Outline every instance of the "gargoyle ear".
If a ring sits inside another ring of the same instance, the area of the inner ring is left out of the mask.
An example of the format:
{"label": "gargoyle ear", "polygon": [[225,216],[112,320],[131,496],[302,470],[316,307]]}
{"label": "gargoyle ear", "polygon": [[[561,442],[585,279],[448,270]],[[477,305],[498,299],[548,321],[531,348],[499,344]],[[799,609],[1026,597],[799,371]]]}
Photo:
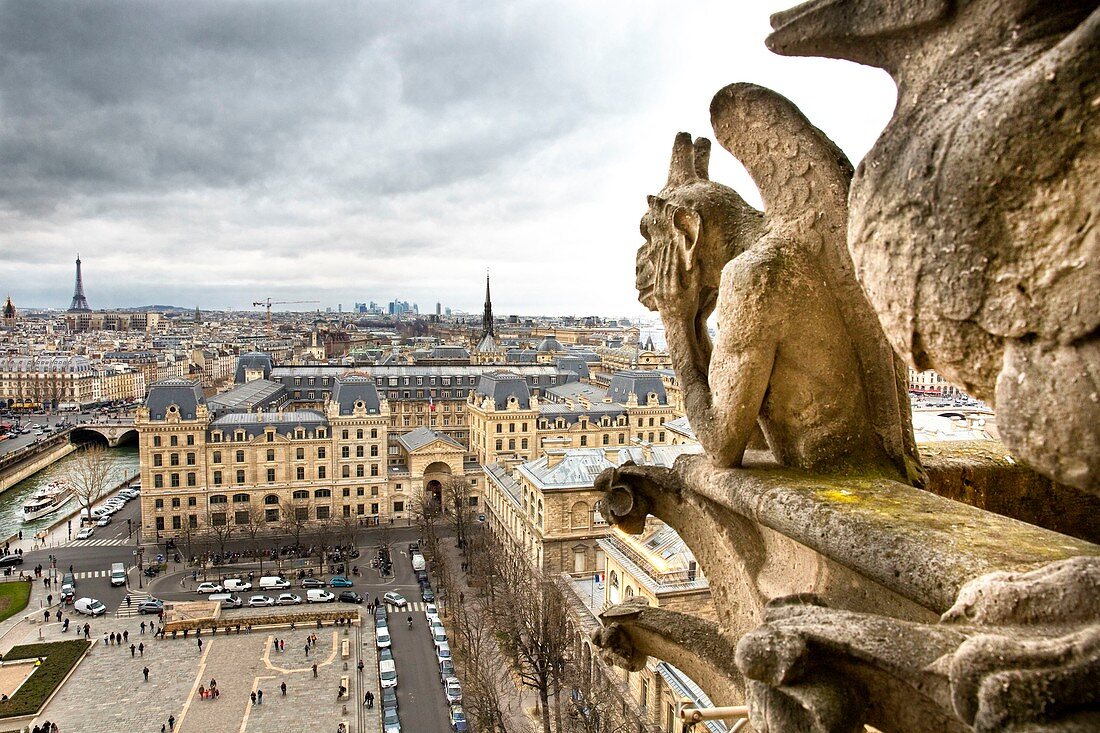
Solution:
{"label": "gargoyle ear", "polygon": [[711,141],[707,138],[703,137],[699,137],[694,140],[693,150],[694,166],[696,174],[698,178],[705,181],[709,180],[709,164],[711,148]]}
{"label": "gargoyle ear", "polygon": [[663,209],[667,204],[667,200],[655,195],[649,195],[647,198],[647,203],[651,209]]}
{"label": "gargoyle ear", "polygon": [[683,239],[683,244],[685,251],[685,269],[690,271],[695,263],[694,250],[701,234],[701,218],[698,212],[692,209],[677,206],[673,208],[671,220],[675,229]]}

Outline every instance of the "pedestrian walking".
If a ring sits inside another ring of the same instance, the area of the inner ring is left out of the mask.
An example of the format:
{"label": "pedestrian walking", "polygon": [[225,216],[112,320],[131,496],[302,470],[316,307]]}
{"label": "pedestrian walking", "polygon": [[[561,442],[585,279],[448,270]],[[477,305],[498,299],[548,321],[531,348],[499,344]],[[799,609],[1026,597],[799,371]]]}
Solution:
{"label": "pedestrian walking", "polygon": [[53,598],[52,594],[48,594],[47,597],[47,606],[52,606],[52,598]]}
{"label": "pedestrian walking", "polygon": [[85,639],[88,640],[90,639],[90,628],[89,624],[85,623],[83,627],[83,631]]}
{"label": "pedestrian walking", "polygon": [[362,659],[360,659],[357,665],[358,673],[362,674],[364,670],[364,663]]}
{"label": "pedestrian walking", "polygon": [[145,666],[142,671],[143,673],[145,683],[146,682],[148,682],[150,669],[146,666]]}
{"label": "pedestrian walking", "polygon": [[128,594],[125,597],[125,602],[128,608],[131,606],[131,598]]}
{"label": "pedestrian walking", "polygon": [[273,639],[273,646],[275,651],[279,651],[279,640],[280,639],[277,638]]}
{"label": "pedestrian walking", "polygon": [[202,650],[203,642],[201,638],[197,638],[197,644],[198,650],[201,654]]}
{"label": "pedestrian walking", "polygon": [[51,615],[49,610],[45,610],[44,613],[44,623],[48,623]]}
{"label": "pedestrian walking", "polygon": [[280,650],[281,652],[285,652],[285,639],[281,639],[280,642]]}
{"label": "pedestrian walking", "polygon": [[316,663],[315,662],[312,666],[313,677],[316,678],[318,677],[318,668]]}
{"label": "pedestrian walking", "polygon": [[257,703],[258,705],[262,705],[263,693],[262,689],[258,689],[257,692]]}
{"label": "pedestrian walking", "polygon": [[174,727],[175,719],[173,715],[170,715],[168,719],[169,731],[173,731]]}
{"label": "pedestrian walking", "polygon": [[132,644],[131,643],[130,648],[132,658],[135,658],[136,654],[136,645]]}
{"label": "pedestrian walking", "polygon": [[[108,635],[105,631],[104,636],[104,645],[109,645],[108,636]],[[111,635],[113,638],[113,633]]]}
{"label": "pedestrian walking", "polygon": [[250,693],[251,704],[255,705],[257,700],[257,696],[255,690]]}
{"label": "pedestrian walking", "polygon": [[285,681],[282,681],[280,685],[281,694],[285,697],[286,695],[286,691],[287,687]]}
{"label": "pedestrian walking", "polygon": [[[60,608],[56,610],[56,619],[59,623],[62,619],[62,612]],[[67,631],[67,627],[66,625],[66,629]]]}
{"label": "pedestrian walking", "polygon": [[138,644],[138,650],[140,655],[143,656],[143,654],[145,646],[143,642],[142,642]]}
{"label": "pedestrian walking", "polygon": [[128,641],[128,630],[124,630],[123,635],[123,643],[127,643]]}
{"label": "pedestrian walking", "polygon": [[309,651],[310,649],[310,645],[308,641],[308,639],[304,648],[305,654],[308,658]]}
{"label": "pedestrian walking", "polygon": [[143,636],[144,635],[146,630],[146,624],[143,620],[140,625],[140,632]]}

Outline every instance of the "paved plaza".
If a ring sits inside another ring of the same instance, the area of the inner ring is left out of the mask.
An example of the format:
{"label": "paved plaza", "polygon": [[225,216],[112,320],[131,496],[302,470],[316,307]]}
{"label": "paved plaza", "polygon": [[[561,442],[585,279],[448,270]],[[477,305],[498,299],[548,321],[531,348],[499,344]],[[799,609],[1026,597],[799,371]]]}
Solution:
{"label": "paved plaza", "polygon": [[[361,704],[367,688],[377,693],[377,674],[369,625],[360,641],[358,628],[341,626],[254,629],[251,633],[203,635],[201,652],[193,634],[186,639],[156,639],[140,632],[141,618],[91,620],[93,648],[38,718],[56,722],[63,733],[92,732],[158,733],[172,715],[177,733],[270,733],[311,731],[336,732],[343,721],[350,731],[378,730],[376,711],[365,711]],[[132,656],[128,645],[104,646],[103,633],[129,631],[128,643],[147,645],[143,655]],[[74,637],[62,633],[58,624],[47,625],[42,632],[47,641]],[[215,679],[221,695],[216,699],[200,699],[199,687],[209,688],[210,679]],[[338,688],[346,675],[350,686],[348,700],[337,700]],[[364,648],[371,652],[361,677],[356,670],[360,653]],[[251,703],[250,692],[263,690],[262,704]],[[306,653],[308,635],[317,634],[317,644]],[[275,651],[275,638],[285,640],[285,651]],[[25,641],[37,641],[39,627],[34,628]],[[143,680],[142,669],[149,667],[149,680]],[[286,682],[285,698],[279,687]],[[346,640],[348,656],[343,655]]]}

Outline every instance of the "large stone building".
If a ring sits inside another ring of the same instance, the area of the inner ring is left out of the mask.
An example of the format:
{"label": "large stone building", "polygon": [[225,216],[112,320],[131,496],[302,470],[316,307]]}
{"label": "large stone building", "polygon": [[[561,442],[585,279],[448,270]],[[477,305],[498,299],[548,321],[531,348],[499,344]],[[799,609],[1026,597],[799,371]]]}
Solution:
{"label": "large stone building", "polygon": [[283,384],[258,378],[207,401],[197,381],[177,379],[154,384],[136,418],[141,455],[142,525],[148,537],[183,537],[208,527],[244,527],[258,523],[264,532],[283,532],[288,521],[314,524],[327,521],[362,524],[408,519],[423,491],[439,500],[445,483],[453,478],[471,482],[471,507],[479,507],[480,468],[465,461],[466,448],[446,435],[424,427],[402,433],[394,445],[390,445],[390,404],[371,377],[349,373],[332,379],[317,409],[297,407]]}
{"label": "large stone building", "polygon": [[574,380],[545,388],[540,395],[531,389],[527,380],[515,373],[502,371],[485,375],[470,393],[466,404],[470,426],[470,447],[481,463],[529,461],[543,454],[547,448],[630,446],[638,441],[662,445],[670,440],[664,424],[678,416],[667,397],[663,383],[657,372],[625,372],[613,375],[606,389]]}
{"label": "large stone building", "polygon": [[143,372],[123,364],[107,364],[95,363],[83,356],[53,354],[34,356],[17,356],[0,358],[0,399],[6,406],[16,409],[29,409],[81,407],[103,403],[125,402],[143,398],[145,391],[145,380]]}
{"label": "large stone building", "polygon": [[686,445],[661,447],[645,445],[629,447],[550,449],[538,458],[509,467],[501,464],[486,465],[485,501],[489,529],[508,544],[523,550],[534,566],[548,573],[592,573],[604,569],[605,557],[597,542],[608,535],[609,528],[595,507],[602,494],[594,489],[595,478],[606,468],[618,466],[629,460],[639,465],[670,466],[680,454],[699,452],[699,447]]}

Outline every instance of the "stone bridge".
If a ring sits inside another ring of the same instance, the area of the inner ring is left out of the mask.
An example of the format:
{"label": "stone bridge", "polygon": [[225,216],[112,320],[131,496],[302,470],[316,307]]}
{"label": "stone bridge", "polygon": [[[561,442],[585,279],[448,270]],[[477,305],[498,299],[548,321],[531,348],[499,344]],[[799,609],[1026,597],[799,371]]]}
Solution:
{"label": "stone bridge", "polygon": [[106,423],[94,422],[77,423],[71,430],[71,438],[76,442],[81,436],[82,431],[93,432],[105,438],[109,447],[116,447],[121,443],[132,439],[136,440],[137,432],[132,419],[123,419]]}

